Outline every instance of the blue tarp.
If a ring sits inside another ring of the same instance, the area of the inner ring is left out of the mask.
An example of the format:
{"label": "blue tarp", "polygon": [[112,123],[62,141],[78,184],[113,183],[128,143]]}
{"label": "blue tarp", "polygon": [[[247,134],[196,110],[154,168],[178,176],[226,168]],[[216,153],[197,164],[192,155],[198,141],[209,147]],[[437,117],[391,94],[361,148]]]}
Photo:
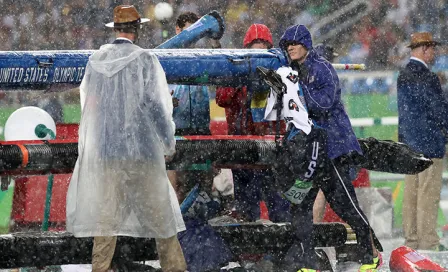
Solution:
{"label": "blue tarp", "polygon": [[[196,85],[221,85],[225,86],[256,85],[260,83],[256,70],[257,66],[275,69],[286,63],[286,60],[279,49],[263,50],[235,49],[155,49],[150,51],[155,53],[165,71],[168,83],[173,84]],[[0,90],[23,89],[44,89],[61,90],[79,85],[85,72],[85,67],[89,57],[94,51],[6,51],[0,53]]]}

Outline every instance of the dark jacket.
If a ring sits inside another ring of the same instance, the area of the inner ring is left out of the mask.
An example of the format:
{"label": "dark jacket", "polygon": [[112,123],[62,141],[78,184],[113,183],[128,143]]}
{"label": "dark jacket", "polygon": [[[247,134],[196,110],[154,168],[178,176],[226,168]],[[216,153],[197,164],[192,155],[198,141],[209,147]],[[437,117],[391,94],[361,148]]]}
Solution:
{"label": "dark jacket", "polygon": [[310,50],[304,64],[308,71],[307,76],[299,81],[304,88],[304,93],[310,116],[318,125],[326,129],[328,136],[328,154],[331,159],[353,152],[363,154],[353,130],[349,119],[341,100],[341,90],[338,76],[334,68],[327,60],[319,56],[314,50]]}
{"label": "dark jacket", "polygon": [[287,42],[295,42],[301,44],[308,49],[309,53],[304,63],[307,73],[305,77],[300,79],[300,83],[304,90],[304,94],[310,117],[320,126],[327,130],[328,138],[328,156],[333,159],[353,152],[362,154],[360,146],[354,133],[349,119],[341,100],[341,90],[337,73],[331,64],[325,59],[319,56],[313,48],[311,35],[308,29],[303,25],[295,25],[288,28],[282,36],[279,45],[283,51],[287,59],[289,59],[287,51]]}
{"label": "dark jacket", "polygon": [[405,68],[400,71],[397,83],[397,91],[399,122],[399,141],[408,145],[417,152],[419,152],[431,158],[442,158],[445,153],[445,133],[448,127],[448,104],[443,96],[440,81],[436,74],[430,71],[423,63],[411,59]]}

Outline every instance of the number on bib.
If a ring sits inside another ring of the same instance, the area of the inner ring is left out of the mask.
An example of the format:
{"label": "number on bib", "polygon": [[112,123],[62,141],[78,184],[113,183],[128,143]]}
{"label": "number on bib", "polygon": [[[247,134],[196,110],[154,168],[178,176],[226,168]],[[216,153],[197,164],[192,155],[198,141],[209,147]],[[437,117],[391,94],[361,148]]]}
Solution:
{"label": "number on bib", "polygon": [[304,182],[297,180],[295,184],[287,191],[283,193],[284,198],[285,198],[293,204],[300,204],[305,198],[310,190],[312,186],[312,182]]}

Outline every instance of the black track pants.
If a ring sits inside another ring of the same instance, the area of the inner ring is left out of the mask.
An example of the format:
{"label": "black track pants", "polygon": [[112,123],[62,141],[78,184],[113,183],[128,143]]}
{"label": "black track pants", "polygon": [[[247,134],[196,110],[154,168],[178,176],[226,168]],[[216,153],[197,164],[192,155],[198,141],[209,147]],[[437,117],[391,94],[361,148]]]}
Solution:
{"label": "black track pants", "polygon": [[328,167],[325,167],[326,174],[323,179],[315,183],[313,187],[300,205],[292,205],[291,209],[292,223],[295,238],[294,243],[286,255],[282,263],[283,268],[282,271],[296,271],[301,268],[319,269],[316,259],[312,237],[313,221],[312,213],[314,201],[320,188],[323,192],[326,199],[336,214],[348,224],[349,224],[356,234],[358,242],[363,258],[359,261],[362,263],[373,263],[373,256],[369,222],[359,206],[353,185],[350,173],[350,166],[341,162],[337,157],[335,160],[328,160]]}

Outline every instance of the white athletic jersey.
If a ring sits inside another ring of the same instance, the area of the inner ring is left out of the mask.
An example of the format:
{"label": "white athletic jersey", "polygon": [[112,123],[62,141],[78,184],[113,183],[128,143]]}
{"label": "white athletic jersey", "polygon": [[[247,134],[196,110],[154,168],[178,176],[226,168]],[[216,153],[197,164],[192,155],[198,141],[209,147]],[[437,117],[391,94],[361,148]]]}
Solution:
{"label": "white athletic jersey", "polygon": [[[312,123],[311,119],[309,119],[303,95],[299,96],[299,92],[302,93],[302,89],[298,82],[299,80],[298,73],[291,68],[285,66],[279,68],[276,72],[280,75],[283,82],[286,86],[286,92],[283,96],[283,107],[281,113],[280,119],[284,119],[287,123],[288,127],[292,125],[298,129],[301,130],[307,134],[310,134]],[[270,94],[269,94],[264,118],[269,121],[273,121],[277,120],[277,111],[274,107],[277,99],[277,93],[271,88]]]}

